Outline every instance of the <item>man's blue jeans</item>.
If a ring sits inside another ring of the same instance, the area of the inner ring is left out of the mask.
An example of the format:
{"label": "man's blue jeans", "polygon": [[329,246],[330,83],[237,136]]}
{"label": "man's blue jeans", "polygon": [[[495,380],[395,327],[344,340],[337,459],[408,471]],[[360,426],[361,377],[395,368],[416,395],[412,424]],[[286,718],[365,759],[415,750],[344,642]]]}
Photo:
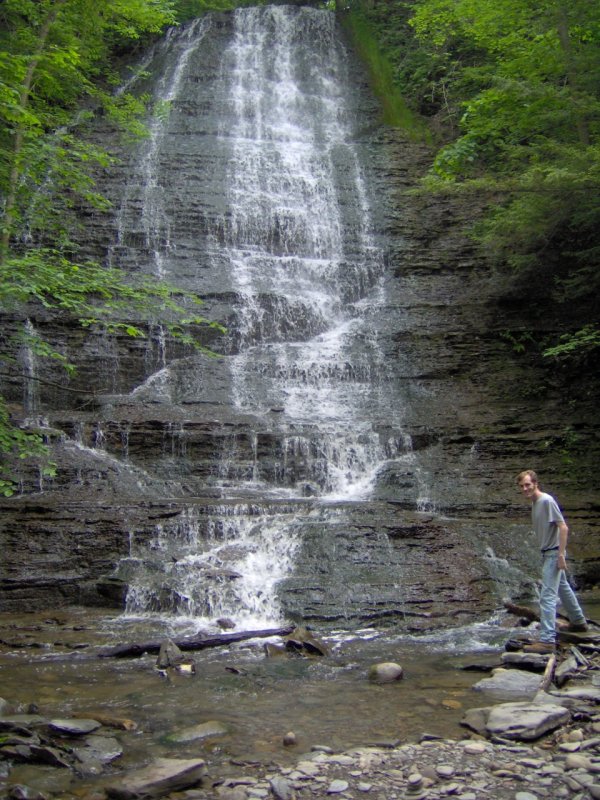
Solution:
{"label": "man's blue jeans", "polygon": [[558,550],[553,550],[542,553],[542,584],[540,596],[540,613],[541,627],[540,640],[544,642],[555,643],[555,632],[556,612],[558,600],[560,600],[570,622],[578,623],[585,622],[585,618],[576,596],[569,584],[564,570],[558,570],[557,564],[558,556]]}

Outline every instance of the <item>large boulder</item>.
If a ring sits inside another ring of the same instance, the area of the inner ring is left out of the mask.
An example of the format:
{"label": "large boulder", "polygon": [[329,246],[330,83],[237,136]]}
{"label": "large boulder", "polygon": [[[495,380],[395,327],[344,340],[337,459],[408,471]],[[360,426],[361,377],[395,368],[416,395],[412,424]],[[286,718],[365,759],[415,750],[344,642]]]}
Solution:
{"label": "large boulder", "polygon": [[181,759],[161,758],[148,766],[121,776],[118,784],[106,787],[107,796],[116,800],[132,800],[143,797],[160,797],[173,792],[183,790],[198,784],[206,772],[206,766],[204,761],[200,759]]}
{"label": "large boulder", "polygon": [[537,739],[549,732],[568,722],[570,718],[570,711],[559,705],[520,702],[498,704],[491,709],[486,722],[486,730],[489,736],[498,736],[503,738],[528,741]]}

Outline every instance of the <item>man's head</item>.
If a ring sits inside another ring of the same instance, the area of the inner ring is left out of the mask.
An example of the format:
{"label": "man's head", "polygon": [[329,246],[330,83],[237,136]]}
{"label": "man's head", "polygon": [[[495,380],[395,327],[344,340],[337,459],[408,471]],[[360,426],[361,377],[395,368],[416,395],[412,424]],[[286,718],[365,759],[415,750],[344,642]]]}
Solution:
{"label": "man's head", "polygon": [[539,488],[539,483],[537,475],[533,470],[524,470],[517,477],[517,482],[524,496],[530,499],[536,499]]}

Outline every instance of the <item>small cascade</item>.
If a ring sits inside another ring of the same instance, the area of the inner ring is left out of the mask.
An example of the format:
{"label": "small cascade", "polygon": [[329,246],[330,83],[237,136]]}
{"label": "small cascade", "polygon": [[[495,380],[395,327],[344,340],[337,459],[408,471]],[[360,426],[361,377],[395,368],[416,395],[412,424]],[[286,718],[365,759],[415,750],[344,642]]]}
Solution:
{"label": "small cascade", "polygon": [[26,414],[33,417],[39,410],[39,387],[37,379],[37,368],[35,352],[32,344],[38,337],[37,333],[31,321],[27,319],[24,325],[24,334],[20,351],[20,359],[23,376],[23,406]]}
{"label": "small cascade", "polygon": [[256,505],[239,504],[206,508],[190,507],[172,523],[157,525],[153,540],[141,542],[131,541],[131,556],[120,563],[118,576],[128,582],[127,612],[128,616],[151,612],[173,615],[180,624],[209,625],[215,621],[224,619],[235,625],[250,629],[264,627],[281,618],[282,612],[276,591],[277,584],[289,573],[299,543],[298,512],[296,508],[281,508],[275,517],[270,510]]}
{"label": "small cascade", "polygon": [[[117,218],[117,244],[111,248],[109,261],[113,261],[126,245],[133,244],[144,249],[148,262],[141,267],[162,279],[169,273],[164,263],[172,246],[170,229],[162,200],[163,196],[160,171],[160,153],[162,141],[168,129],[167,125],[172,103],[178,96],[188,62],[200,44],[210,25],[210,16],[205,16],[194,21],[180,36],[168,35],[162,44],[162,48],[174,50],[178,57],[169,61],[171,68],[164,68],[153,94],[154,114],[149,124],[149,134],[141,150],[134,173],[136,180],[129,183],[125,195],[122,199]],[[131,90],[135,75],[120,88]],[[155,57],[161,53],[152,53]]]}

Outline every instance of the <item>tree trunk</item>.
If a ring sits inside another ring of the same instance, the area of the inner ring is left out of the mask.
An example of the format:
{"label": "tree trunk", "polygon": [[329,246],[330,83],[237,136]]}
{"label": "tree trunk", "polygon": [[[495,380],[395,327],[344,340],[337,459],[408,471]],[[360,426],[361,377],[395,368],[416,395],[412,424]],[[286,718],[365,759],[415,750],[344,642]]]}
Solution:
{"label": "tree trunk", "polygon": [[[217,635],[210,637],[199,636],[195,637],[188,637],[178,640],[173,640],[179,649],[183,651],[199,650],[211,647],[221,646],[253,638],[264,638],[272,636],[285,636],[290,634],[296,626],[287,626],[282,628],[237,632]],[[159,653],[162,640],[142,643],[135,643],[117,646],[101,651],[98,656],[104,658],[111,657],[119,658],[126,657],[137,657],[147,653]]]}

